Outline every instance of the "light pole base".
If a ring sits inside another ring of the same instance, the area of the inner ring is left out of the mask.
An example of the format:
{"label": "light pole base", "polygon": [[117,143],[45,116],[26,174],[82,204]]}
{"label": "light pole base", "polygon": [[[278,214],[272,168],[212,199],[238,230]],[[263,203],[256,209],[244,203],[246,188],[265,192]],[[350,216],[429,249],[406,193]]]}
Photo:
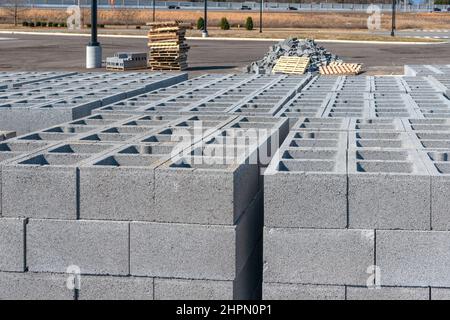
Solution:
{"label": "light pole base", "polygon": [[209,37],[208,36],[208,32],[207,31],[203,31],[202,33],[202,37],[205,38]]}
{"label": "light pole base", "polygon": [[102,49],[100,45],[96,46],[88,46],[90,45],[86,46],[86,67],[87,69],[100,68],[102,67]]}

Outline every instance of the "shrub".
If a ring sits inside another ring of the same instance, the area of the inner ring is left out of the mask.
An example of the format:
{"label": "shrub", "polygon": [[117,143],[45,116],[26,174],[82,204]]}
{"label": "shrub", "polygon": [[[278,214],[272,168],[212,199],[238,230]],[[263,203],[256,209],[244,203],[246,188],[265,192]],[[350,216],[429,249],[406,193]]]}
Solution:
{"label": "shrub", "polygon": [[204,30],[205,24],[205,22],[203,18],[201,16],[197,21],[197,29],[200,30]]}
{"label": "shrub", "polygon": [[30,22],[28,25],[30,26],[28,27],[34,27],[35,26],[34,22]]}
{"label": "shrub", "polygon": [[67,24],[63,22],[64,23],[59,23],[59,27],[67,27]]}
{"label": "shrub", "polygon": [[223,30],[228,30],[230,29],[230,25],[228,21],[225,17],[223,17],[220,22],[220,28]]}
{"label": "shrub", "polygon": [[98,28],[105,28],[105,24],[100,24],[99,23]]}
{"label": "shrub", "polygon": [[27,27],[29,26],[29,23],[27,21],[23,21],[22,24],[22,26]]}
{"label": "shrub", "polygon": [[37,21],[35,25],[36,27],[40,27],[41,26],[41,22],[39,21]]}
{"label": "shrub", "polygon": [[43,27],[47,27],[47,22],[41,22],[41,26]]}
{"label": "shrub", "polygon": [[87,28],[91,28],[91,24],[86,24],[86,26]]}
{"label": "shrub", "polygon": [[247,17],[246,21],[245,22],[245,26],[246,30],[253,30],[254,27],[252,17]]}
{"label": "shrub", "polygon": [[142,26],[138,25],[137,24],[136,29],[141,29],[141,27]]}
{"label": "shrub", "polygon": [[53,27],[53,22],[48,22],[48,27]]}

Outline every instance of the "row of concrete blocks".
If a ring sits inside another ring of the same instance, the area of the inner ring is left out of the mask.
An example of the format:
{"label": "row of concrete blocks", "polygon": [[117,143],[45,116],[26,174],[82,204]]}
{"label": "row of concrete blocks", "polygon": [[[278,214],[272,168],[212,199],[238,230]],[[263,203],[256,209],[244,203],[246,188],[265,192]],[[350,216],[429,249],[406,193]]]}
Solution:
{"label": "row of concrete blocks", "polygon": [[[256,197],[238,224],[226,226],[187,224],[78,220],[74,221],[47,219],[18,219],[0,218],[0,298],[7,299],[19,298],[24,299],[61,298],[69,294],[65,286],[72,274],[81,274],[80,296],[86,291],[86,297],[98,299],[112,297],[128,299],[136,298],[145,299],[153,297],[153,283],[161,286],[160,298],[204,298],[251,299],[260,298],[262,253],[261,240],[262,219],[261,214],[261,199]],[[63,274],[58,277],[59,288],[48,273]],[[40,297],[34,293],[42,293]]]}
{"label": "row of concrete blocks", "polygon": [[169,86],[187,79],[187,74],[178,74],[174,75],[164,74],[155,74],[153,78],[147,80],[143,83],[132,84],[128,84],[121,82],[116,85],[110,82],[110,87],[106,89],[88,90],[84,93],[79,93],[85,91],[78,88],[62,93],[60,97],[53,96],[50,100],[42,99],[27,99],[13,103],[0,106],[0,128],[7,130],[15,130],[18,134],[22,134],[80,118],[91,114],[92,110],[112,103],[163,87]]}
{"label": "row of concrete blocks", "polygon": [[167,96],[165,92],[142,96],[99,109],[98,112],[125,112],[144,113],[171,112],[175,114],[210,114],[227,113],[251,115],[273,115],[305,85],[309,78],[304,76],[300,77],[274,76],[247,75],[233,77],[234,82],[230,82],[231,78],[220,81],[215,81],[200,88],[194,88]]}
{"label": "row of concrete blocks", "polygon": [[[56,139],[59,143],[16,158],[14,152],[2,164],[2,215],[10,217],[76,219],[138,220],[168,222],[228,224],[236,221],[258,189],[259,180],[258,163],[249,164],[207,163],[179,164],[169,160],[173,156],[172,150],[179,142],[172,139],[177,130],[188,136],[195,132],[186,120],[175,121],[173,125],[154,129],[145,128],[137,134],[124,134],[119,132],[129,127],[112,126],[98,131],[73,134],[62,133],[57,131],[24,136],[11,141],[5,148],[22,150],[26,147],[12,146],[14,142],[32,144],[31,139],[38,139],[36,143],[41,144],[43,138]],[[201,131],[197,140],[210,136],[204,145],[212,146],[215,141],[221,150],[226,143],[226,137],[241,132],[245,133],[253,127],[259,129],[265,127],[270,134],[265,140],[277,139],[276,144],[286,135],[288,129],[286,120],[281,119],[237,117],[222,116]],[[189,141],[187,147],[199,141],[181,136],[184,140]],[[203,143],[192,148],[200,149]],[[105,142],[99,142],[96,138],[102,138]],[[56,127],[63,132],[65,127]],[[232,151],[237,152],[235,147],[231,146]],[[105,201],[106,197],[115,201]],[[245,179],[247,184],[240,184]]]}
{"label": "row of concrete blocks", "polygon": [[[390,230],[334,229],[314,229],[276,228],[264,227],[264,282],[263,286],[264,296],[271,291],[272,284],[285,284],[288,289],[290,284],[302,285],[307,284],[341,286],[356,286],[369,288],[378,287],[393,287],[450,288],[450,272],[447,267],[450,262],[450,233],[445,231],[412,231]],[[279,290],[281,297],[283,292]],[[384,293],[382,288],[379,292]]]}
{"label": "row of concrete blocks", "polygon": [[[150,181],[155,174],[147,163],[152,159],[133,161],[129,167],[121,169],[119,148],[131,149],[135,146],[122,145],[113,149],[115,159],[111,160],[111,152],[104,154],[105,158],[101,160],[100,176],[93,179],[93,193],[85,198],[95,201],[96,210],[103,218],[116,221],[41,219],[29,219],[23,235],[19,231],[15,238],[25,238],[24,270],[35,272],[62,272],[70,266],[78,266],[83,274],[126,275],[142,276],[170,278],[178,284],[179,279],[213,280],[199,283],[213,291],[222,290],[222,297],[241,299],[260,298],[261,279],[262,196],[258,162],[247,164],[247,157],[243,162],[235,161],[228,164],[185,162],[185,156],[179,161],[171,160],[166,164],[167,176],[160,181],[164,185],[160,190],[166,201],[162,208],[167,214],[156,219],[167,219],[172,223],[125,222],[145,215],[137,209],[152,210],[153,206],[151,194],[156,187],[140,183]],[[269,129],[274,129],[274,134],[266,137],[256,148],[287,131],[287,120],[265,118],[232,117],[214,128],[224,127],[222,131],[212,133],[206,144],[224,145],[233,149],[241,147],[237,142],[223,139],[239,132],[246,134],[247,128],[261,128],[263,124]],[[22,200],[39,208],[35,211],[49,210],[31,192],[42,189],[52,188],[51,184],[35,184],[51,178],[47,172],[43,172],[44,180],[34,180],[32,173],[37,167],[28,170],[29,175],[11,183],[15,187],[26,179],[31,187],[19,186],[21,192],[27,193]],[[18,265],[22,265],[22,248],[7,247],[13,252],[6,250],[4,261],[14,261],[14,256],[19,259]],[[65,186],[61,185],[47,193],[46,206],[54,203],[47,198]],[[24,220],[3,218],[5,225],[14,221],[20,226]],[[218,281],[227,281],[227,290],[217,289]],[[205,145],[195,142],[189,150],[193,152]],[[14,208],[18,212],[28,211],[17,204]],[[110,210],[118,210],[116,215],[102,205],[111,205]],[[52,181],[57,183],[65,176],[58,176]],[[59,203],[56,210],[64,209],[64,203]],[[188,127],[190,121],[183,119],[184,127]],[[144,201],[150,198],[141,208],[139,201]],[[68,146],[59,146],[66,153]],[[60,192],[53,201],[60,201]],[[125,200],[123,192],[126,188],[128,192]],[[206,158],[212,155],[199,153]],[[81,197],[83,192],[73,192]],[[5,182],[5,170],[1,181]],[[74,150],[74,143],[68,150]],[[120,120],[129,123],[130,119]],[[105,242],[109,244],[109,248],[104,246]],[[55,247],[55,241],[61,244]],[[185,223],[174,223],[181,220]],[[30,157],[36,158],[36,153]]]}
{"label": "row of concrete blocks", "polygon": [[39,83],[43,81],[50,80],[72,76],[78,74],[75,72],[22,72],[6,73],[7,72],[0,74],[0,90],[4,90],[10,88],[15,88],[20,87],[34,83]]}
{"label": "row of concrete blocks", "polygon": [[417,77],[417,76],[444,75],[450,75],[450,65],[405,65],[404,68],[404,72],[406,76]]}

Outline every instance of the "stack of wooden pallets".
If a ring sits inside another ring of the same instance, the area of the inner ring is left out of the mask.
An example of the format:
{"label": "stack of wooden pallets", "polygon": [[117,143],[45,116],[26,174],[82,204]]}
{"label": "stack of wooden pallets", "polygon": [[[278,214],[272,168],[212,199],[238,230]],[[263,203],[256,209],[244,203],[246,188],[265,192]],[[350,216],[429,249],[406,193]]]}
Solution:
{"label": "stack of wooden pallets", "polygon": [[174,21],[172,22],[163,22],[147,23],[150,27],[148,34],[149,60],[149,68],[153,70],[163,70],[174,71],[185,70],[187,67],[187,54],[189,47],[185,41],[186,30],[192,27],[190,24]]}
{"label": "stack of wooden pallets", "polygon": [[357,64],[338,62],[331,62],[329,65],[320,67],[320,71],[319,69],[320,74],[325,75],[357,75],[361,73],[362,71],[362,66],[361,64]]}
{"label": "stack of wooden pallets", "polygon": [[277,73],[292,74],[304,74],[308,67],[310,62],[310,58],[308,57],[283,56],[278,59],[278,60],[271,72],[275,74]]}

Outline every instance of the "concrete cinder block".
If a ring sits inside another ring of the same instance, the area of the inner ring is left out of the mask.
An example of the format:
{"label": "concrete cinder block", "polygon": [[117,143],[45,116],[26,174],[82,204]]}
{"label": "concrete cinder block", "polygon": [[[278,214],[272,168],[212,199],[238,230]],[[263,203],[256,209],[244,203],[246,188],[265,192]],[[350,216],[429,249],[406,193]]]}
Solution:
{"label": "concrete cinder block", "polygon": [[7,217],[46,218],[76,219],[78,211],[77,204],[77,197],[78,171],[76,165],[90,156],[86,155],[46,154],[44,153],[13,162],[3,167],[2,174],[2,214]]}
{"label": "concrete cinder block", "polygon": [[450,288],[431,288],[431,300],[450,300]]}
{"label": "concrete cinder block", "polygon": [[369,276],[366,272],[368,268],[374,265],[374,234],[373,230],[303,229],[290,228],[286,229],[276,229],[265,228],[264,235],[264,282],[287,283],[325,284],[336,285],[365,285]]}
{"label": "concrete cinder block", "polygon": [[131,275],[143,276],[223,280],[234,280],[236,276],[236,240],[235,227],[229,226],[184,225],[178,224],[131,222],[130,237],[130,243]]}
{"label": "concrete cinder block", "polygon": [[429,288],[424,288],[392,287],[370,288],[364,287],[347,287],[347,300],[429,300],[430,296],[430,292]]}
{"label": "concrete cinder block", "polygon": [[206,279],[215,280],[235,280],[245,267],[262,235],[262,195],[259,194],[241,217],[236,226],[206,225],[132,222],[131,227],[130,241],[131,275],[146,276],[169,278]]}
{"label": "concrete cinder block", "polygon": [[74,300],[74,291],[67,288],[68,275],[58,274],[22,273],[14,273],[0,272],[0,300]]}
{"label": "concrete cinder block", "polygon": [[159,216],[157,221],[170,222],[232,225],[241,215],[259,190],[259,174],[258,165],[236,165],[224,170],[215,170],[213,165],[202,169],[197,169],[193,166],[185,167],[181,166],[177,168],[171,167],[163,167],[155,169],[155,199],[156,211]]}
{"label": "concrete cinder block", "polygon": [[431,211],[430,177],[420,158],[415,150],[378,150],[361,149],[348,151],[348,189],[349,223],[350,228],[371,229],[401,229],[430,230]]}
{"label": "concrete cinder block", "polygon": [[25,219],[4,218],[0,218],[0,271],[10,271],[21,272],[25,271]]}
{"label": "concrete cinder block", "polygon": [[233,281],[194,280],[172,279],[157,279],[155,281],[155,300],[233,300]]}
{"label": "concrete cinder block", "polygon": [[80,219],[87,219],[116,220],[139,220],[150,221],[154,219],[157,213],[155,209],[154,200],[154,166],[151,162],[155,162],[159,159],[157,156],[123,155],[111,155],[98,160],[92,164],[80,167]]}
{"label": "concrete cinder block", "polygon": [[450,232],[430,231],[376,231],[376,264],[380,268],[382,284],[388,286],[422,286],[445,287],[450,286],[450,272],[448,268],[450,261]]}
{"label": "concrete cinder block", "polygon": [[264,173],[265,203],[265,226],[270,227],[332,228],[345,228],[347,224],[347,190],[346,157],[344,150],[332,149],[308,149],[291,147],[287,148],[282,147],[275,155],[269,167]]}
{"label": "concrete cinder block", "polygon": [[81,300],[153,300],[154,280],[153,278],[138,277],[122,277],[100,276],[87,276],[81,275],[80,280],[80,288],[78,292],[78,299]]}
{"label": "concrete cinder block", "polygon": [[129,275],[129,224],[124,222],[85,221],[81,220],[74,221],[64,220],[48,220],[30,219],[27,228],[27,265],[30,271],[41,272],[65,272],[69,266],[78,266],[83,274],[110,275]]}
{"label": "concrete cinder block", "polygon": [[334,286],[328,285],[327,286],[319,285],[286,284],[274,283],[263,283],[263,300],[345,300],[345,286]]}

